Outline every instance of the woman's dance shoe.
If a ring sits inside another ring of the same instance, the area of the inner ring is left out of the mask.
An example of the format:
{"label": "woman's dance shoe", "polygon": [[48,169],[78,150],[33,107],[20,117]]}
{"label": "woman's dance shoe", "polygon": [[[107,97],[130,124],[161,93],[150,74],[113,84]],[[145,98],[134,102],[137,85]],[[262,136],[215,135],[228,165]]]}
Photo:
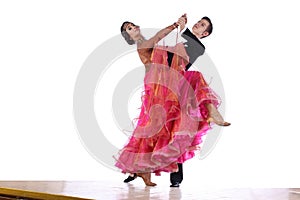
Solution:
{"label": "woman's dance shoe", "polygon": [[151,181],[151,173],[137,173],[137,176],[142,178],[144,182],[147,186],[155,186],[158,185],[152,182]]}
{"label": "woman's dance shoe", "polygon": [[137,175],[136,173],[133,174],[128,176],[124,181],[124,183],[128,183],[136,179]]}
{"label": "woman's dance shoe", "polygon": [[208,110],[209,114],[207,121],[209,123],[213,122],[214,123],[220,126],[227,126],[232,125],[228,122],[225,122],[223,118],[219,112],[213,104],[207,104],[206,106]]}
{"label": "woman's dance shoe", "polygon": [[208,123],[211,123],[212,122],[220,126],[230,126],[231,124],[231,123],[223,121],[218,121],[211,117],[210,116],[207,120]]}

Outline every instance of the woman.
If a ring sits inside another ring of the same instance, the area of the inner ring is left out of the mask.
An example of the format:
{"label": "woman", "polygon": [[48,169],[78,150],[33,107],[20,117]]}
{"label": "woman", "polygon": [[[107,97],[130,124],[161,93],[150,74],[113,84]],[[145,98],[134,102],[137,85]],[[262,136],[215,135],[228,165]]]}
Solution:
{"label": "woman", "polygon": [[146,72],[144,83],[145,90],[142,99],[142,106],[137,126],[127,144],[121,151],[115,165],[125,173],[135,173],[143,179],[146,185],[155,186],[156,184],[151,182],[151,172],[156,173],[158,176],[162,171],[167,172],[176,172],[178,169],[177,162],[181,163],[193,157],[198,144],[202,142],[201,138],[209,128],[209,121],[214,121],[213,115],[203,113],[200,109],[204,106],[207,108],[219,105],[219,100],[208,87],[201,82],[203,79],[201,74],[196,72],[185,75],[184,69],[188,61],[188,57],[181,42],[174,47],[174,55],[171,66],[168,65],[166,48],[156,45],[159,41],[177,27],[179,22],[173,24],[161,30],[154,36],[146,41],[140,31],[139,27],[130,22],[124,22],[121,27],[122,34],[129,45],[136,44],[138,53],[141,60],[145,66]]}

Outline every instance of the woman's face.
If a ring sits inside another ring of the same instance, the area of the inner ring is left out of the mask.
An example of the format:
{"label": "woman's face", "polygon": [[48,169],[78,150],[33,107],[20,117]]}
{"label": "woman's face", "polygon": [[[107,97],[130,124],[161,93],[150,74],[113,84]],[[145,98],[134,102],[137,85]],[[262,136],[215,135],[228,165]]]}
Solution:
{"label": "woman's face", "polygon": [[132,23],[129,23],[124,26],[124,30],[128,33],[131,38],[131,39],[135,40],[140,35],[140,31],[139,26],[136,26],[136,25]]}

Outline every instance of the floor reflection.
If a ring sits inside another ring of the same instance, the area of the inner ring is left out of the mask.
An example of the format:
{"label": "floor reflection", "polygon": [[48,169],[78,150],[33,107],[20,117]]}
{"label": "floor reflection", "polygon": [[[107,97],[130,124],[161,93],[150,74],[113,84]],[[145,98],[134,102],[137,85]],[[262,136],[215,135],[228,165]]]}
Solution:
{"label": "floor reflection", "polygon": [[234,189],[230,188],[226,189],[222,188],[211,188],[209,189],[199,188],[195,185],[183,185],[179,188],[170,188],[169,185],[163,185],[161,184],[155,187],[150,187],[144,186],[142,180],[137,180],[132,183],[127,184],[122,182],[110,181],[12,181],[4,181],[0,182],[0,187],[5,188],[10,188],[34,191],[37,192],[42,192],[60,195],[74,196],[83,198],[94,199],[119,200],[183,200],[190,199],[213,200],[290,200],[300,200],[300,189],[296,188],[289,189],[285,188],[239,188]]}

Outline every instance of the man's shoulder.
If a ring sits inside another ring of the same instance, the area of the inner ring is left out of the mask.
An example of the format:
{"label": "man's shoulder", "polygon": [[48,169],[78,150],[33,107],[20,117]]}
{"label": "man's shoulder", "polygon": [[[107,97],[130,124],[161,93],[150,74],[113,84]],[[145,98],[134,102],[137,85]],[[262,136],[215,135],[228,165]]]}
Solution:
{"label": "man's shoulder", "polygon": [[182,37],[183,37],[189,42],[191,42],[196,43],[200,45],[205,49],[205,47],[203,43],[188,29],[190,28],[186,28],[184,32],[182,33]]}

